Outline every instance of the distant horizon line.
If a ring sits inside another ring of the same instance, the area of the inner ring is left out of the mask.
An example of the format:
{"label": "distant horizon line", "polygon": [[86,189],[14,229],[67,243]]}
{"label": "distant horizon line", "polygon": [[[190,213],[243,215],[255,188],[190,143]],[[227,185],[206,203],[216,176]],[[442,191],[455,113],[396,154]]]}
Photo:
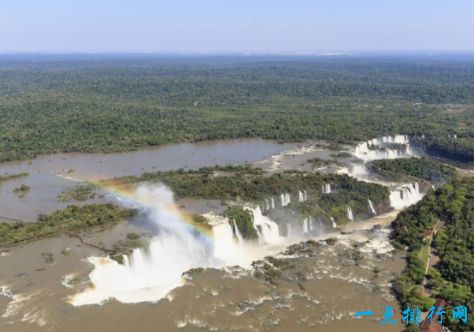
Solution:
{"label": "distant horizon line", "polygon": [[154,55],[171,56],[175,55],[184,56],[272,56],[318,56],[325,57],[375,55],[422,55],[426,56],[449,55],[474,55],[474,50],[408,50],[362,50],[318,51],[0,51],[0,56],[9,55],[99,55]]}

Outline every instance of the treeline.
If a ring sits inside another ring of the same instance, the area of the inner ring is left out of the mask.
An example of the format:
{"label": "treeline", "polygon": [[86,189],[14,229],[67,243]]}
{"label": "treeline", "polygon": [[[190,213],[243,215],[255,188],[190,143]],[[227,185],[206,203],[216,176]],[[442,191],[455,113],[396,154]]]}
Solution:
{"label": "treeline", "polygon": [[[395,291],[402,304],[422,305],[426,311],[436,297],[446,299],[450,307],[462,305],[467,306],[470,314],[474,308],[474,178],[465,178],[446,184],[434,192],[429,193],[421,202],[400,213],[392,225],[393,229],[392,236],[396,245],[408,246],[408,255],[407,266],[403,274],[395,284]],[[429,270],[426,287],[430,290],[430,297],[423,295],[421,289],[425,274],[425,267],[420,258],[420,252],[424,246],[429,245],[428,238],[436,225],[441,228],[436,232],[432,245],[440,259],[434,267]],[[474,321],[469,319],[468,325],[453,320],[448,315],[447,324],[452,331],[468,331],[474,329]]]}
{"label": "treeline", "polygon": [[28,176],[28,173],[17,173],[19,174],[15,174],[0,176],[0,183],[4,181],[15,179],[16,179]]}
{"label": "treeline", "polygon": [[413,177],[439,184],[455,180],[456,176],[456,170],[452,167],[444,165],[425,157],[420,158],[404,158],[396,159],[376,160],[369,163],[369,170],[389,180],[396,181],[400,181],[409,180]]}
{"label": "treeline", "polygon": [[95,205],[75,206],[70,206],[63,210],[56,211],[48,215],[41,215],[36,222],[30,223],[26,222],[6,223],[0,223],[0,247],[11,246],[24,242],[58,235],[62,233],[91,231],[93,229],[100,229],[117,223],[125,218],[133,216],[136,212],[134,210],[124,209],[112,204],[93,204]]}
{"label": "treeline", "polygon": [[[113,179],[104,181],[104,185],[111,184],[128,185],[142,182],[153,183],[163,183],[170,187],[178,198],[190,197],[231,201],[239,200],[263,205],[266,199],[273,198],[279,206],[281,193],[287,193],[291,195],[291,201],[298,210],[307,216],[325,214],[332,217],[341,222],[346,221],[346,206],[351,206],[355,215],[361,218],[372,215],[367,202],[370,198],[377,207],[379,211],[388,209],[388,190],[380,185],[362,182],[346,175],[311,173],[307,174],[295,171],[289,171],[279,174],[268,175],[261,170],[245,166],[218,166],[196,170],[184,170],[161,172],[145,173],[141,176],[132,176]],[[308,193],[308,202],[298,203],[298,192],[304,190]],[[333,192],[329,195],[323,195],[321,187],[326,184],[331,184]]]}
{"label": "treeline", "polygon": [[[460,112],[445,113],[450,106],[445,104],[474,104],[474,63],[460,60],[387,59],[256,58],[145,58],[135,57],[90,59],[65,57],[33,59],[27,57],[21,60],[0,59],[0,161],[29,158],[41,153],[58,152],[81,152],[122,151],[175,142],[210,140],[246,137],[258,137],[286,140],[321,139],[343,143],[373,138],[381,135],[399,133],[441,138],[456,134],[461,139],[471,143],[474,136],[473,122],[474,108],[468,106]],[[473,155],[468,148],[461,154],[446,144],[442,154],[460,161],[469,160]]]}
{"label": "treeline", "polygon": [[457,139],[453,137],[443,137],[439,138],[434,138],[423,140],[422,145],[430,155],[437,156],[450,160],[458,161],[462,163],[474,165],[474,137],[464,138]]}

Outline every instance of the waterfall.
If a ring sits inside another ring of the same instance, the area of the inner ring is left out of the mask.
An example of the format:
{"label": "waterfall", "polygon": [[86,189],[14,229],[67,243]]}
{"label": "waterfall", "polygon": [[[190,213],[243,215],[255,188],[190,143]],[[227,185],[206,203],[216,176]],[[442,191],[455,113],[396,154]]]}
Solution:
{"label": "waterfall", "polygon": [[282,238],[279,233],[279,229],[278,225],[273,221],[267,217],[263,215],[258,205],[256,208],[245,208],[252,211],[253,217],[253,225],[258,234],[260,243],[273,244],[282,243]]}
{"label": "waterfall", "polygon": [[308,219],[309,218],[305,218],[303,221],[303,233],[307,233],[309,232]]}
{"label": "waterfall", "polygon": [[353,216],[352,208],[349,206],[347,206],[347,218],[352,221],[354,221],[354,214]]}
{"label": "waterfall", "polygon": [[[243,239],[239,230],[234,221],[232,228],[227,219],[218,216],[214,216],[214,224],[212,227],[212,235],[214,242],[213,256],[227,262],[233,262],[237,263],[242,260],[242,251]],[[207,218],[211,217],[208,213]]]}
{"label": "waterfall", "polygon": [[280,196],[281,204],[282,207],[284,207],[288,205],[289,203],[290,205],[291,200],[290,195],[285,193],[284,195],[283,192]]}
{"label": "waterfall", "polygon": [[403,185],[394,189],[390,190],[390,204],[392,208],[397,209],[402,209],[414,204],[421,200],[424,195],[420,190],[419,185],[416,181],[415,183],[411,183]]}
{"label": "waterfall", "polygon": [[326,184],[322,186],[322,193],[324,194],[328,194],[332,192],[331,190],[331,186],[330,184]]}
{"label": "waterfall", "polygon": [[265,207],[266,211],[270,210],[270,207],[268,199],[265,199],[265,205],[266,203]]}
{"label": "waterfall", "polygon": [[[303,202],[307,200],[307,194],[305,190],[301,191],[298,191],[298,200],[299,202]],[[290,199],[288,194],[288,200]]]}
{"label": "waterfall", "polygon": [[275,202],[273,196],[271,199],[271,208],[274,209],[275,207]]}
{"label": "waterfall", "polygon": [[337,223],[336,225],[335,221],[333,217],[330,218],[332,223],[332,227],[334,230],[337,226]]}
{"label": "waterfall", "polygon": [[[148,222],[157,229],[157,233],[150,241],[147,249],[134,249],[131,255],[123,257],[123,265],[108,257],[89,257],[88,261],[95,266],[89,276],[92,286],[84,291],[71,297],[69,302],[74,305],[99,304],[113,298],[125,303],[133,303],[149,301],[154,302],[159,300],[182,282],[182,273],[190,269],[200,267],[220,267],[224,265],[239,265],[248,266],[253,259],[254,251],[242,251],[246,248],[239,244],[241,236],[239,231],[234,237],[234,230],[226,218],[222,217],[206,215],[212,227],[212,241],[205,235],[190,227],[187,220],[179,211],[174,202],[173,195],[169,189],[163,186],[152,187],[142,186],[133,194],[122,200],[132,206],[141,208],[148,217]],[[264,236],[270,240],[276,237],[274,232],[263,231]],[[263,219],[259,208],[256,220]],[[275,228],[278,235],[278,227],[273,223]]]}
{"label": "waterfall", "polygon": [[243,243],[243,238],[241,234],[239,229],[238,228],[236,223],[234,219],[233,223],[234,233],[237,239],[239,244],[242,245]]}
{"label": "waterfall", "polygon": [[373,204],[371,200],[369,199],[368,198],[368,203],[370,210],[373,215],[376,215],[377,214]]}
{"label": "waterfall", "polygon": [[350,168],[349,174],[353,177],[357,178],[358,179],[366,180],[369,174],[369,172],[365,164],[352,164]]}
{"label": "waterfall", "polygon": [[303,192],[299,191],[298,192],[298,200],[299,202],[303,202],[304,200],[304,196]]}
{"label": "waterfall", "polygon": [[[385,136],[381,138],[377,138],[358,144],[353,151],[353,155],[362,160],[367,161],[382,159],[392,159],[410,156],[414,155],[410,147],[409,137],[405,135],[396,135],[394,136]],[[390,148],[390,144],[397,144],[404,145],[404,149],[402,150]]]}

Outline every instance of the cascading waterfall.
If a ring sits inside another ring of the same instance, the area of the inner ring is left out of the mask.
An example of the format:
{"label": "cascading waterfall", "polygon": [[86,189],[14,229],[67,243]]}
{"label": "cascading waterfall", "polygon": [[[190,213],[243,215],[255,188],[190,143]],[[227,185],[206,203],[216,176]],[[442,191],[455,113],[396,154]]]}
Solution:
{"label": "cascading waterfall", "polygon": [[[123,265],[107,257],[90,257],[89,261],[94,265],[94,270],[88,275],[94,287],[72,297],[70,302],[74,305],[97,304],[113,298],[126,303],[133,303],[147,301],[156,301],[180,284],[182,273],[192,268],[220,266],[224,262],[214,253],[223,252],[229,250],[228,246],[236,245],[231,228],[229,224],[221,230],[227,232],[227,237],[232,240],[224,243],[215,242],[214,249],[207,239],[190,228],[174,205],[173,195],[169,189],[163,186],[153,188],[144,186],[139,188],[134,195],[139,202],[146,202],[147,210],[150,219],[160,232],[151,240],[148,250],[135,249],[129,258],[125,258]],[[222,244],[228,249],[219,248]]]}
{"label": "cascading waterfall", "polygon": [[348,173],[351,175],[351,176],[363,181],[368,179],[369,175],[369,172],[365,164],[352,164]]}
{"label": "cascading waterfall", "polygon": [[236,224],[231,227],[227,219],[223,217],[211,214],[204,215],[207,219],[212,221],[212,235],[214,242],[213,256],[225,262],[232,264],[238,264],[245,263],[246,254],[243,247],[244,242]]}
{"label": "cascading waterfall", "polygon": [[354,221],[354,217],[352,209],[350,206],[347,206],[347,212],[346,210],[347,217],[349,220]]}
{"label": "cascading waterfall", "polygon": [[259,242],[269,244],[276,244],[281,243],[283,239],[280,235],[279,228],[278,224],[273,221],[267,217],[263,215],[259,207],[258,206],[254,208],[249,207],[245,208],[252,212],[253,216],[253,225],[255,230],[256,230],[259,237]]}
{"label": "cascading waterfall", "polygon": [[299,202],[303,202],[307,200],[307,194],[305,190],[301,191],[298,191],[298,200]]}
{"label": "cascading waterfall", "polygon": [[398,187],[390,190],[390,204],[392,208],[397,209],[402,209],[416,203],[422,199],[424,195],[420,190],[419,184],[416,182],[403,185]]}
{"label": "cascading waterfall", "polygon": [[[404,135],[397,135],[393,136],[385,136],[381,138],[377,138],[358,144],[353,151],[353,153],[356,157],[365,161],[369,161],[381,159],[392,159],[411,156],[414,155],[411,149],[409,140],[408,136]],[[389,144],[395,144],[404,145],[403,150],[391,148]]]}
{"label": "cascading waterfall", "polygon": [[237,226],[235,220],[233,222],[234,233],[237,239],[239,244],[242,245],[243,243],[243,238],[240,232],[240,231]]}
{"label": "cascading waterfall", "polygon": [[[245,241],[235,222],[230,223],[227,218],[212,214],[203,215],[212,227],[212,241],[206,236],[190,226],[176,207],[170,190],[163,186],[153,187],[142,186],[133,195],[133,200],[146,210],[149,219],[158,230],[157,234],[150,242],[147,250],[135,249],[130,256],[123,256],[123,265],[108,257],[91,257],[87,260],[95,266],[89,276],[93,286],[81,293],[75,295],[70,298],[70,303],[76,306],[91,304],[99,304],[113,298],[125,303],[152,302],[158,301],[182,282],[182,273],[190,269],[200,267],[206,268],[213,267],[217,268],[228,265],[250,266],[251,262],[264,256],[268,251],[265,246],[257,247],[255,243]],[[247,208],[253,213],[253,226],[257,231],[260,244],[271,245],[284,244],[284,238],[280,236],[277,224],[262,214],[259,206]]]}
{"label": "cascading waterfall", "polygon": [[369,208],[370,210],[373,215],[376,215],[377,213],[373,204],[371,200],[369,199],[368,198],[368,202]]}
{"label": "cascading waterfall", "polygon": [[327,194],[331,193],[331,186],[330,184],[326,184],[322,186],[322,192],[323,194]]}
{"label": "cascading waterfall", "polygon": [[285,193],[284,195],[283,192],[280,196],[281,204],[282,207],[284,207],[290,204],[291,203],[291,199],[289,194]]}
{"label": "cascading waterfall", "polygon": [[304,195],[302,191],[298,191],[298,201],[300,202],[304,202]]}
{"label": "cascading waterfall", "polygon": [[[143,206],[153,224],[158,230],[157,234],[151,239],[148,250],[135,249],[131,255],[123,257],[123,265],[107,257],[90,257],[89,261],[95,266],[89,276],[93,287],[71,298],[72,305],[96,304],[114,298],[122,302],[131,303],[147,301],[153,302],[159,300],[182,282],[181,275],[187,270],[198,267],[221,267],[227,265],[249,266],[256,257],[256,252],[263,248],[277,248],[276,244],[286,244],[281,235],[278,224],[262,214],[262,210],[275,209],[274,197],[265,200],[261,207],[247,207],[253,213],[253,226],[258,235],[260,247],[256,242],[244,240],[236,222],[229,223],[225,217],[206,215],[212,228],[212,241],[204,235],[191,228],[175,206],[172,193],[165,187],[161,186],[154,188],[143,186],[133,195],[139,203],[146,202]],[[408,137],[398,135],[384,137],[359,144],[355,150],[354,155],[365,161],[411,155]],[[390,205],[396,209],[401,209],[417,202],[423,197],[418,183],[411,183],[390,189]],[[320,221],[307,218],[303,220],[302,230],[303,234],[317,231],[325,226]],[[287,222],[286,227],[288,237],[301,235],[301,226]],[[280,194],[281,206],[287,206],[291,201],[290,193]],[[393,143],[406,145],[405,152],[383,147]],[[351,207],[347,205],[346,212],[348,220],[354,221],[354,215]],[[298,198],[300,202],[308,200],[306,191],[298,191]],[[326,184],[321,187],[324,194],[331,193],[332,189],[330,184]],[[375,215],[376,209],[368,199],[369,210]],[[331,224],[334,229],[338,226],[331,216]]]}

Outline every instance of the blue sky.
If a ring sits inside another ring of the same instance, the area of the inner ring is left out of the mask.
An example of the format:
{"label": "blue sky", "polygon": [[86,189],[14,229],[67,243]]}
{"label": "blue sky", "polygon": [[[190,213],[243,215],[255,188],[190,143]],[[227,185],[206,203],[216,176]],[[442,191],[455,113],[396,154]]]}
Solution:
{"label": "blue sky", "polygon": [[0,0],[0,52],[195,52],[275,52],[286,53],[374,51],[474,51],[474,0],[281,0],[60,0]]}

